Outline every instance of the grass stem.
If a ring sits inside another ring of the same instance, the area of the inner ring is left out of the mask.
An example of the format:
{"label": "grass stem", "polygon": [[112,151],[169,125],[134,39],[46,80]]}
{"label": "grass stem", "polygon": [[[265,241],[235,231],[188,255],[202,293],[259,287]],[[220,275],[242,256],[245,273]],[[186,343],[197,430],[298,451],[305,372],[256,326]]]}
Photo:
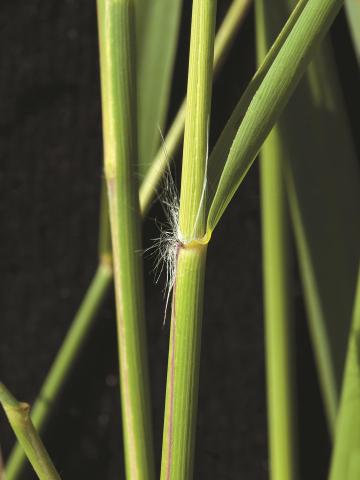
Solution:
{"label": "grass stem", "polygon": [[215,18],[216,18],[216,0],[194,0],[193,2],[185,127],[178,234],[180,236],[177,254],[176,278],[174,283],[166,395],[161,472],[161,480],[192,480],[193,471],[199,376],[203,296],[207,246],[198,241],[205,233],[205,203],[208,147],[208,135],[211,97]]}
{"label": "grass stem", "polygon": [[[51,414],[52,406],[56,400],[77,358],[94,322],[99,308],[112,283],[111,253],[111,241],[106,184],[105,179],[102,184],[101,197],[99,239],[99,265],[77,313],[49,371],[31,411],[32,420],[36,428],[40,431],[44,428],[46,421]],[[140,205],[143,218],[150,207],[167,164],[175,154],[180,147],[183,135],[185,120],[185,100],[184,100],[165,138],[166,149],[169,156],[165,156],[162,146],[158,151],[140,187]],[[214,76],[218,73],[223,64],[227,53],[242,23],[253,0],[234,0],[224,18],[215,39],[214,56]],[[26,457],[21,446],[16,444],[7,462],[6,471],[8,480],[17,480],[22,470]],[[47,402],[43,401],[45,391]],[[47,385],[51,385],[51,394]]]}
{"label": "grass stem", "polygon": [[[104,299],[112,280],[112,273],[111,264],[107,263],[100,264],[61,347],[47,375],[31,411],[31,418],[35,428],[41,431],[50,415],[54,404],[77,357],[90,331],[99,308]],[[18,478],[22,471],[26,458],[23,450],[19,444],[16,444],[6,464],[6,476],[7,480],[14,480]]]}
{"label": "grass stem", "polygon": [[30,418],[30,408],[28,404],[22,402],[18,402],[1,382],[0,385],[0,401],[11,426],[19,442],[40,480],[60,480],[60,477],[55,468]]}
{"label": "grass stem", "polygon": [[[293,324],[291,301],[291,277],[289,269],[290,257],[288,231],[289,226],[283,166],[283,152],[279,129],[275,126],[264,143],[260,153],[260,173],[263,261],[263,277],[267,387],[268,433],[269,442],[270,476],[271,480],[295,480],[297,476],[295,413],[295,382]],[[263,61],[267,51],[273,42],[272,33],[272,17],[268,12],[269,5],[263,0],[255,0],[257,52],[259,63]],[[278,2],[274,2],[270,9],[282,9]]]}
{"label": "grass stem", "polygon": [[150,411],[149,378],[148,374],[142,264],[141,259],[141,219],[138,195],[137,172],[138,159],[137,144],[135,61],[135,6],[133,0],[98,0],[98,9],[102,102],[105,176],[107,184],[110,217],[117,316],[122,414],[126,475],[133,480],[151,479],[155,476]]}

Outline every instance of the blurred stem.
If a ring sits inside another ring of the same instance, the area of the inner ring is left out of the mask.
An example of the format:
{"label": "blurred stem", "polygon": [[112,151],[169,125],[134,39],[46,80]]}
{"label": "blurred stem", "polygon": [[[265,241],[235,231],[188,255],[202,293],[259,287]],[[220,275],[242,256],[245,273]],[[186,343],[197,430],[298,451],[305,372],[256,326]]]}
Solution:
{"label": "blurred stem", "polygon": [[281,157],[277,136],[278,132],[275,127],[262,147],[260,164],[263,259],[263,277],[264,299],[267,387],[268,429],[270,457],[270,475],[272,480],[292,480],[297,478],[295,411],[295,394],[294,390],[295,382],[293,330],[293,322],[290,303],[291,291],[291,279],[289,273],[289,250],[287,230],[288,226]]}
{"label": "blurred stem", "polygon": [[19,442],[40,480],[60,480],[60,477],[55,468],[37,432],[34,427],[30,418],[30,408],[28,404],[22,402],[18,402],[11,394],[1,382],[0,385],[0,401],[11,426]]}
{"label": "blurred stem", "polygon": [[133,0],[98,0],[98,13],[104,149],[104,163],[108,194],[114,272],[119,354],[122,416],[126,472],[127,478],[137,480],[153,479],[155,475],[151,426],[151,416],[148,367],[147,361],[142,262],[139,254],[141,247],[140,213],[136,172],[138,163],[137,141],[135,55],[135,24],[134,20],[135,6]]}
{"label": "blurred stem", "polygon": [[[111,253],[111,241],[106,182],[102,181],[100,216],[99,239],[99,265],[77,313],[49,371],[31,411],[32,420],[39,431],[43,429],[52,411],[52,407],[60,392],[75,362],[95,320],[98,311],[112,283]],[[161,146],[147,174],[141,184],[140,191],[140,206],[143,219],[151,205],[166,166],[180,147],[183,135],[185,120],[185,100],[184,100],[165,138],[166,149],[168,156],[164,155],[164,150]],[[247,13],[252,0],[234,0],[231,5],[216,35],[214,51],[214,76],[218,73],[223,64],[227,53]],[[26,458],[21,447],[17,444],[12,451],[6,466],[7,480],[17,480],[23,468]],[[51,384],[51,389],[47,386]]]}
{"label": "blurred stem", "polygon": [[[293,480],[297,478],[296,437],[295,425],[294,358],[293,325],[291,302],[291,278],[289,270],[289,261],[288,216],[285,191],[285,184],[283,175],[281,133],[275,125],[262,147],[260,162],[263,263],[264,306],[267,384],[268,429],[270,458],[270,479],[275,480]],[[266,22],[270,21],[265,14],[264,0],[256,0],[256,28],[258,63],[262,62],[269,47],[268,43]]]}
{"label": "blurred stem", "polygon": [[360,268],[359,270],[357,288],[355,298],[351,330],[349,336],[348,346],[339,411],[336,423],[335,438],[335,443],[331,461],[330,480],[354,480],[360,478],[360,367]]}
{"label": "blurred stem", "polygon": [[357,58],[358,63],[360,66],[360,2],[357,0],[345,0],[345,4],[346,12],[354,47]]}

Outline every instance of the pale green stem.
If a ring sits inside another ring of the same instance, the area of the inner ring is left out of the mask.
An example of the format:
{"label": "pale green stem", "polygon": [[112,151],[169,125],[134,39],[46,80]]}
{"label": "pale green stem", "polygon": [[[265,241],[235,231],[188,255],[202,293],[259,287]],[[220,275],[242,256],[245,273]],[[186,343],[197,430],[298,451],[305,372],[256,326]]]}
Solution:
{"label": "pale green stem", "polygon": [[193,476],[198,394],[203,302],[203,295],[206,260],[206,245],[198,245],[191,248],[180,248],[178,255],[177,274],[176,284],[174,286],[166,390],[166,398],[163,439],[161,474],[161,480],[191,480]]}
{"label": "pale green stem", "polygon": [[[46,392],[46,401],[43,400],[44,394],[40,392],[31,411],[32,419],[36,428],[40,431],[44,428],[47,418],[51,415],[52,407],[62,388],[70,371],[76,360],[92,326],[99,308],[112,282],[111,255],[111,241],[106,186],[105,179],[102,183],[100,215],[99,242],[99,266],[78,311],[73,320],[72,325],[61,346],[42,386],[41,392]],[[180,146],[183,134],[185,119],[185,100],[177,113],[165,139],[166,150],[169,156],[165,156],[163,148],[160,149],[152,163],[153,167],[149,170],[140,187],[140,205],[143,219],[150,207],[165,168]],[[245,16],[249,6],[253,2],[250,0],[234,0],[220,27],[216,38],[214,52],[214,75],[219,71],[228,50]],[[17,444],[12,451],[6,466],[7,480],[16,480],[22,471],[26,457],[21,447]],[[51,385],[51,394],[48,386]]]}
{"label": "pale green stem", "polygon": [[[289,260],[288,217],[283,170],[281,134],[276,125],[262,146],[260,164],[263,261],[263,277],[267,387],[268,433],[269,442],[270,476],[271,480],[295,480],[297,476],[295,413],[295,379],[294,356],[293,325],[291,302],[291,276],[289,270]],[[266,15],[267,9],[266,0],[256,0],[256,29],[258,60],[262,62],[273,39],[268,38],[268,27],[272,17]],[[276,2],[269,8],[277,8]]]}
{"label": "pale green stem", "polygon": [[332,456],[329,480],[354,480],[360,478],[360,268],[354,306],[351,330],[349,336],[349,340],[341,396],[339,411],[336,423],[335,440],[334,448]]}
{"label": "pale green stem", "polygon": [[30,418],[30,408],[28,404],[22,402],[18,402],[11,394],[1,382],[0,385],[0,401],[11,426],[19,442],[40,480],[60,480],[60,477],[55,468],[37,432],[34,427]]}
{"label": "pale green stem", "polygon": [[287,231],[288,224],[285,198],[284,183],[278,138],[279,132],[275,129],[271,133],[262,148],[261,153],[260,171],[261,179],[261,200],[263,255],[263,271],[266,357],[268,417],[268,429],[270,460],[270,479],[275,480],[293,480],[297,478],[295,410],[295,397],[294,390],[295,382],[293,328],[290,300],[291,296],[291,280],[288,269],[289,257]]}
{"label": "pale green stem", "polygon": [[119,353],[122,417],[126,472],[127,478],[134,480],[153,479],[155,474],[154,467],[150,407],[149,381],[146,346],[146,328],[144,314],[144,300],[141,249],[140,213],[136,172],[138,163],[137,148],[135,62],[135,29],[134,16],[135,8],[133,0],[98,0],[98,9],[102,102],[105,174],[107,183],[112,243]]}
{"label": "pale green stem", "polygon": [[182,176],[180,198],[179,227],[182,237],[186,241],[202,237],[205,232],[205,193],[204,189],[207,171],[209,122],[211,98],[213,53],[214,45],[214,34],[216,11],[216,0],[194,0],[193,5],[188,77],[187,98],[182,167]]}
{"label": "pale green stem", "polygon": [[173,297],[165,409],[161,473],[161,480],[192,480],[193,471],[198,394],[203,296],[207,245],[200,242],[205,232],[205,205],[208,134],[211,99],[211,80],[216,10],[216,0],[194,0],[193,2],[185,129],[183,155],[179,221],[179,245],[177,251],[177,266]]}

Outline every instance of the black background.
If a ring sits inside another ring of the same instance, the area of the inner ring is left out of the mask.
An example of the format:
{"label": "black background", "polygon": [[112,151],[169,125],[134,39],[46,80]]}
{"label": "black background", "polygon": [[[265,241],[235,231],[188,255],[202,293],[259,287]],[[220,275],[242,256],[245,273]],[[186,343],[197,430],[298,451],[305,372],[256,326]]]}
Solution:
{"label": "black background", "polygon": [[[80,0],[49,2],[48,0],[2,1],[0,9],[0,92],[1,104],[0,127],[0,276],[1,280],[0,377],[18,398],[32,402],[36,394],[96,268],[99,188],[102,174],[99,76],[95,2]],[[215,233],[208,256],[195,473],[195,479],[266,479],[268,475],[262,302],[258,172],[255,163]],[[44,440],[63,478],[116,479],[122,466],[122,454],[113,294],[112,290],[79,360],[54,410],[53,416],[44,434]],[[294,300],[296,315],[301,479],[325,479],[330,449],[306,326],[301,290],[294,261]],[[160,286],[153,285],[152,259],[145,257],[148,332],[157,463],[160,457],[169,325],[161,328],[164,303]],[[213,143],[254,70],[253,15],[251,11],[238,37],[214,89],[211,135]],[[344,17],[341,13],[332,30],[335,52],[348,110],[359,150],[359,129],[355,120],[359,109],[358,72]],[[186,1],[173,84],[169,119],[174,115],[185,90],[191,2]],[[148,247],[157,233],[154,218],[162,215],[159,207],[154,206],[144,227],[144,245]],[[13,443],[13,436],[1,412],[1,445],[5,459]],[[219,21],[230,2],[219,0]],[[29,468],[23,478],[35,478]]]}

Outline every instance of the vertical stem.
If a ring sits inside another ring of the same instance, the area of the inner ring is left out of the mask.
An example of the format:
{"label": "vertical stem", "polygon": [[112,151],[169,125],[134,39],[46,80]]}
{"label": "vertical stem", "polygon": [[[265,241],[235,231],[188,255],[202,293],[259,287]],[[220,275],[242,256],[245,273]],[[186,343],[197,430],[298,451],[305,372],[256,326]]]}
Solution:
{"label": "vertical stem", "polygon": [[214,33],[216,13],[216,0],[193,0],[191,35],[186,110],[184,140],[179,222],[179,227],[184,240],[191,240],[198,237],[202,237],[205,233],[205,201],[204,188],[207,170],[209,121],[211,100],[213,55],[214,49]]}
{"label": "vertical stem", "polygon": [[174,290],[171,325],[167,380],[161,473],[161,480],[191,480],[193,473],[194,451],[195,447],[200,358],[201,342],[201,331],[203,304],[203,295],[206,259],[206,246],[199,245],[198,247],[188,248],[180,248],[178,256],[177,278]]}
{"label": "vertical stem", "polygon": [[140,221],[141,221],[136,173],[137,165],[136,96],[135,73],[134,2],[130,0],[98,0],[98,9],[103,119],[104,156],[105,173],[108,191],[113,258],[119,351],[122,414],[126,473],[128,479],[154,479],[154,468],[150,410],[149,380],[147,362],[143,283],[141,256]]}
{"label": "vertical stem", "polygon": [[271,479],[276,480],[292,480],[297,478],[295,411],[295,396],[294,392],[295,378],[293,347],[293,322],[290,303],[291,289],[291,280],[288,270],[288,263],[289,257],[287,231],[287,216],[281,157],[279,157],[278,132],[275,128],[269,136],[261,150],[260,172],[261,178],[261,199],[263,258],[263,269],[265,333],[267,384],[268,421]]}
{"label": "vertical stem", "polygon": [[[31,417],[36,428],[41,431],[52,410],[52,406],[59,394],[88,334],[96,316],[98,310],[111,284],[112,278],[111,241],[106,184],[105,179],[102,183],[100,209],[99,254],[99,266],[80,306],[78,311],[49,371],[38,396],[31,410]],[[165,140],[168,156],[164,156],[163,147],[160,148],[146,176],[142,182],[140,190],[140,205],[143,218],[151,204],[157,187],[168,162],[169,158],[173,157],[180,145],[184,129],[185,117],[185,100],[181,106],[170,128]],[[220,70],[227,52],[253,0],[234,0],[223,21],[216,37],[214,51],[214,75]],[[16,480],[22,471],[26,457],[20,445],[16,444],[7,463],[6,470],[6,479],[11,480]],[[48,385],[52,385],[51,392]]]}
{"label": "vertical stem", "polygon": [[193,473],[199,375],[203,297],[207,244],[201,240],[205,233],[206,179],[209,119],[211,100],[211,80],[216,9],[216,0],[193,0],[187,100],[179,220],[179,242],[177,254],[177,266],[173,297],[165,411],[161,473],[161,480],[191,480]]}
{"label": "vertical stem", "polygon": [[[262,147],[260,164],[263,259],[263,274],[267,387],[269,455],[270,459],[270,476],[272,480],[293,480],[297,478],[297,470],[295,432],[295,415],[293,335],[293,324],[290,300],[291,296],[291,280],[289,269],[288,219],[282,161],[282,144],[279,129],[275,126]],[[265,56],[271,40],[267,39],[267,27],[264,0],[256,0],[256,26],[258,59],[260,64]],[[271,8],[277,8],[273,4]]]}
{"label": "vertical stem", "polygon": [[[173,157],[180,146],[184,131],[186,106],[186,97],[182,103],[169,129],[164,142],[166,146],[167,155],[164,155],[164,150],[163,146],[160,147],[155,157],[148,170],[140,188],[140,203],[143,214],[146,213],[156,192],[156,188],[159,184],[169,159]],[[227,53],[252,3],[252,0],[233,0],[233,1],[217,32],[214,45],[213,74],[214,78],[217,76],[224,62]]]}
{"label": "vertical stem", "polygon": [[0,401],[11,426],[19,442],[40,480],[60,480],[60,477],[55,468],[39,436],[34,427],[30,418],[30,408],[28,404],[22,402],[18,402],[11,394],[4,385],[0,383]]}

